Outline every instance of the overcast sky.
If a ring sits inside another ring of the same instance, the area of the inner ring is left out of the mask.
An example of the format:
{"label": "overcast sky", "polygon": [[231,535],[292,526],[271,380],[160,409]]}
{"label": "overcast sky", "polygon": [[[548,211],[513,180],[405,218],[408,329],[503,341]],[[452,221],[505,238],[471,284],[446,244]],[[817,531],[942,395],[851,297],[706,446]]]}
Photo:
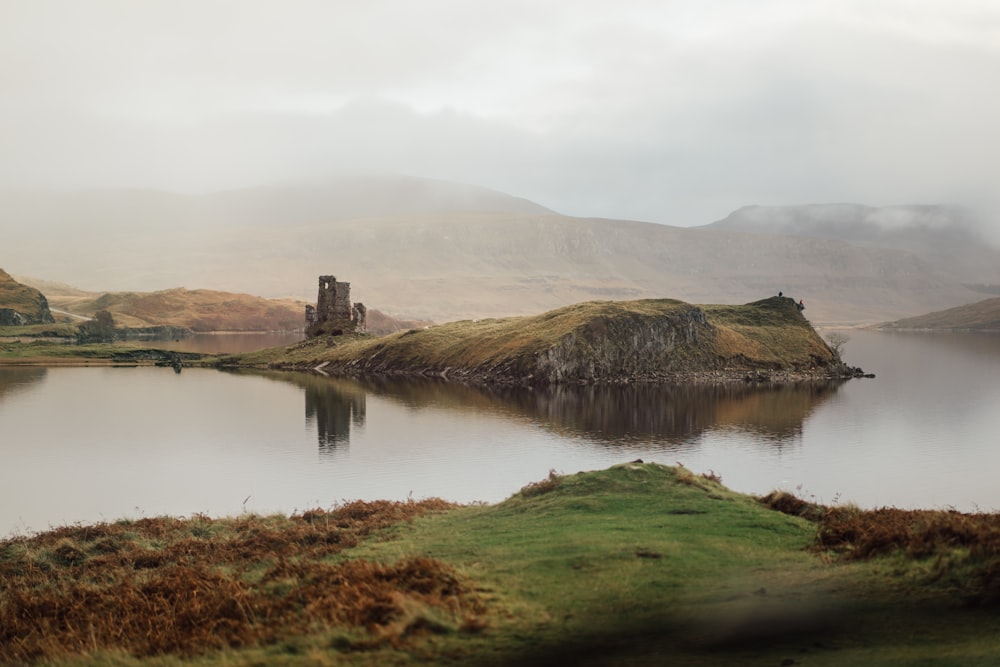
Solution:
{"label": "overcast sky", "polygon": [[563,213],[687,225],[708,223],[745,204],[855,202],[876,205],[919,203],[990,204],[997,191],[1000,144],[1000,4],[992,0],[596,0],[315,0],[0,0],[0,186],[150,187],[193,193],[280,181],[319,180],[344,171],[387,171],[473,183],[529,198]]}

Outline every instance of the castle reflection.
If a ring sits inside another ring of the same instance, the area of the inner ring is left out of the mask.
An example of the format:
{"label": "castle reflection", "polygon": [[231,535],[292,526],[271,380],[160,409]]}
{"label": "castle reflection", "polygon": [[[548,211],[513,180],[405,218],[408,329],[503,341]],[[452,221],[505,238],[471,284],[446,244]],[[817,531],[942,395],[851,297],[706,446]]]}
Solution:
{"label": "castle reflection", "polygon": [[302,372],[243,370],[227,370],[227,372],[239,375],[253,375],[294,385],[303,388],[305,397],[305,423],[307,428],[316,428],[319,451],[329,453],[345,448],[349,443],[352,429],[364,426],[366,418],[366,398],[368,390],[356,381]]}
{"label": "castle reflection", "polygon": [[305,417],[307,426],[316,424],[318,444],[321,451],[331,451],[348,444],[352,427],[363,427],[366,416],[366,392],[353,383],[341,380],[321,378],[322,382],[308,383],[305,389]]}

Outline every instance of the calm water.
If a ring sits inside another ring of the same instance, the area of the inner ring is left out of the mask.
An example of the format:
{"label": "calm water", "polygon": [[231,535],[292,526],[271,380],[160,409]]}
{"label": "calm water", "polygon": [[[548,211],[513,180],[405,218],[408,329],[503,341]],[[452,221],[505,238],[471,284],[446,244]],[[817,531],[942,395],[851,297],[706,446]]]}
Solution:
{"label": "calm water", "polygon": [[771,389],[725,388],[562,388],[551,391],[484,391],[437,382],[360,382],[294,373],[228,373],[204,369],[134,368],[0,368],[0,536],[58,525],[142,516],[287,512],[330,506],[342,500],[438,496],[457,501],[497,501],[554,470],[566,473],[599,468],[638,458],[718,473],[730,488],[760,494],[779,487],[825,502],[855,502],[863,506],[954,507],[963,510],[1000,510],[1000,487],[993,478],[1000,465],[1000,336],[851,333],[844,357],[878,377],[844,383]]}
{"label": "calm water", "polygon": [[210,354],[233,354],[250,352],[266,348],[287,346],[303,340],[306,335],[302,332],[249,332],[245,333],[201,333],[173,340],[150,339],[150,346],[162,349]]}

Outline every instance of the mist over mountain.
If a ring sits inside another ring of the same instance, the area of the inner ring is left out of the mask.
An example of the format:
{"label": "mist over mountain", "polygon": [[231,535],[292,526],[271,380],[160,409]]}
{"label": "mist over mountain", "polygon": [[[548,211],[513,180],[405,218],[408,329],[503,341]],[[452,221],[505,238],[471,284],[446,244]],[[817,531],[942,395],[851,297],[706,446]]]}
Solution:
{"label": "mist over mountain", "polygon": [[[870,230],[866,219],[879,209],[849,208],[839,219],[825,211],[811,227],[787,210],[777,216],[734,214],[731,229],[720,223],[698,228],[682,228],[644,222],[564,216],[521,198],[473,186],[399,176],[379,176],[228,191],[198,196],[139,190],[62,193],[0,191],[3,263],[13,274],[70,284],[90,291],[152,291],[183,287],[315,300],[317,275],[332,275],[352,284],[352,299],[397,317],[438,321],[535,313],[583,300],[670,297],[696,303],[745,303],[781,292],[806,301],[806,314],[815,322],[880,322],[960,305],[983,298],[961,283],[999,283],[997,264],[984,268],[934,252],[927,233],[906,228]],[[956,232],[948,231],[957,253],[974,245]]]}
{"label": "mist over mountain", "polygon": [[959,206],[921,205],[877,207],[843,203],[794,206],[746,206],[735,211],[724,219],[706,226],[707,229],[809,237],[840,240],[863,246],[893,248],[907,251],[929,262],[944,274],[960,282],[981,285],[1000,284],[1000,250],[982,232],[984,225],[970,210]]}

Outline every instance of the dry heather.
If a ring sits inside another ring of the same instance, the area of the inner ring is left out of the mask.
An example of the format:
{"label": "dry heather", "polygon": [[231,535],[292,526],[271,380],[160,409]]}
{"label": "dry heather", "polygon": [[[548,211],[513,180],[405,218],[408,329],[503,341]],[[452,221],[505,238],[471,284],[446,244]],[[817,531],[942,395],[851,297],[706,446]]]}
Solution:
{"label": "dry heather", "polygon": [[408,558],[392,564],[330,558],[375,532],[421,514],[453,507],[447,502],[434,499],[420,502],[353,502],[330,511],[312,510],[289,518],[252,516],[218,520],[197,516],[189,520],[158,518],[61,528],[37,536],[16,537],[0,542],[0,664],[24,663],[99,651],[122,651],[141,657],[163,654],[193,655],[220,648],[264,645],[332,625],[362,631],[346,648],[366,648],[383,643],[399,644],[416,631],[478,630],[485,608],[448,566],[431,558]]}
{"label": "dry heather", "polygon": [[776,491],[761,499],[763,503],[779,511],[806,518],[818,524],[815,548],[847,560],[861,560],[890,555],[902,555],[914,562],[928,562],[930,579],[945,581],[971,604],[1000,604],[1000,513],[963,513],[953,510],[906,510],[891,508],[863,510],[853,506],[826,507],[804,501],[791,494]]}

